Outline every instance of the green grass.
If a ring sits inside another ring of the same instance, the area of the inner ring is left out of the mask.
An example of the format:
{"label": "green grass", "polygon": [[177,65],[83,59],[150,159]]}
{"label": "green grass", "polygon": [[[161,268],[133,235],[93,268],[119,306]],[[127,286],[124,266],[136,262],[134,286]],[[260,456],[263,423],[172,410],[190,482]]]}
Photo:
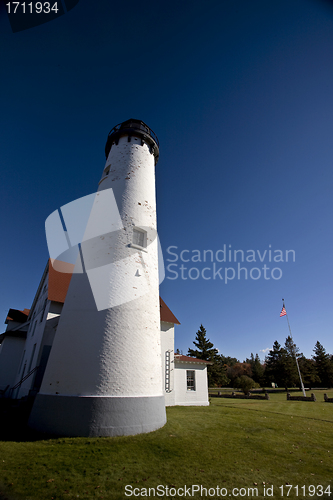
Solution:
{"label": "green grass", "polygon": [[[287,401],[284,393],[272,394],[270,401],[212,398],[210,407],[173,407],[167,409],[168,423],[161,429],[152,433],[136,436],[113,438],[73,438],[25,441],[0,441],[0,480],[2,491],[10,499],[14,498],[30,500],[89,499],[102,498],[106,499],[135,498],[125,496],[125,485],[130,485],[134,488],[155,488],[160,485],[178,488],[194,484],[209,488],[242,488],[258,488],[258,498],[263,498],[264,487],[274,487],[274,498],[281,498],[279,487],[283,485],[331,485],[333,473],[333,404],[323,402],[323,391],[314,391],[318,402],[299,402]],[[296,498],[295,490],[291,490],[289,498]],[[300,490],[297,498],[311,498],[308,494],[303,497]]]}

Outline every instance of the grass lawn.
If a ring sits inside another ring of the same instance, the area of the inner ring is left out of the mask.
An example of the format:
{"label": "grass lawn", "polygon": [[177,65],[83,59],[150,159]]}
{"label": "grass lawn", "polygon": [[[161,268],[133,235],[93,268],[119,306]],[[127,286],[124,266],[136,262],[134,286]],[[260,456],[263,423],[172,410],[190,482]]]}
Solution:
{"label": "grass lawn", "polygon": [[[286,401],[286,393],[270,394],[270,401],[212,398],[210,407],[172,407],[167,409],[168,422],[163,428],[152,433],[132,437],[41,439],[25,437],[26,440],[10,439],[0,441],[0,479],[2,498],[34,500],[71,499],[108,499],[135,498],[135,496],[125,496],[125,484],[133,488],[155,488],[159,485],[164,485],[160,493],[166,492],[165,487],[178,488],[201,485],[207,489],[219,487],[225,496],[230,496],[233,488],[245,488],[238,496],[251,497],[246,488],[257,488],[259,498],[268,498],[267,489],[273,487],[273,498],[282,498],[280,486],[284,484],[284,497],[288,496],[288,485],[299,486],[298,497],[295,488],[290,489],[289,498],[318,498],[321,494],[319,487],[313,497],[310,485],[326,487],[331,484],[331,496],[333,500],[333,404],[323,402],[323,391],[314,391],[318,402],[300,402]],[[305,496],[301,488],[305,484]],[[201,498],[198,492],[193,498]],[[325,494],[320,498],[331,498]],[[332,390],[327,396],[333,397]]]}

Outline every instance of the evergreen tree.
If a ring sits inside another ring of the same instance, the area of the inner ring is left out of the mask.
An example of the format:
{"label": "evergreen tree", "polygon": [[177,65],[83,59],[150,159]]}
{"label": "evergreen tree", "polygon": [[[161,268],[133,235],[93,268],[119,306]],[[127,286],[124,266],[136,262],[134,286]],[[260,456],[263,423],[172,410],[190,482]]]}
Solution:
{"label": "evergreen tree", "polygon": [[224,365],[230,367],[236,364],[237,363],[239,363],[239,361],[237,358],[233,358],[229,356],[225,356],[222,354],[219,355],[220,359],[220,362]]}
{"label": "evergreen tree", "polygon": [[296,361],[296,357],[303,355],[299,353],[299,349],[293,341],[290,335],[286,339],[284,348],[286,352],[284,371],[285,375],[286,382],[288,387],[292,387],[296,385],[301,385],[298,371]]}
{"label": "evergreen tree", "polygon": [[281,347],[277,341],[274,342],[273,348],[269,353],[265,360],[266,364],[266,368],[265,372],[267,381],[276,383],[280,386],[285,387],[286,391],[289,387],[293,387],[296,385],[300,385],[300,381],[295,356],[295,352],[297,356],[301,356],[297,347],[293,342],[289,335],[286,339],[285,346]]}
{"label": "evergreen tree", "polygon": [[261,363],[258,353],[257,355],[257,352],[255,358],[252,352],[251,354],[251,358],[250,359],[246,358],[246,363],[249,363],[251,366],[252,376],[253,380],[261,386],[265,385],[264,384],[264,378],[265,366]]}
{"label": "evergreen tree", "polygon": [[300,354],[299,353],[299,349],[293,341],[290,335],[286,338],[285,344],[285,348],[287,352],[291,357],[294,356],[294,357],[297,356],[297,358]]}
{"label": "evergreen tree", "polygon": [[188,355],[196,358],[212,362],[212,365],[208,365],[207,369],[208,377],[208,384],[210,387],[215,386],[220,386],[225,385],[228,381],[226,374],[226,370],[221,362],[218,354],[218,350],[214,348],[214,344],[206,337],[207,334],[205,329],[202,324],[197,332],[195,340],[193,343],[197,349],[188,348]]}
{"label": "evergreen tree", "polygon": [[202,360],[211,361],[218,353],[218,349],[214,348],[214,344],[209,341],[206,337],[207,334],[205,329],[202,324],[196,334],[196,339],[193,343],[197,349],[196,350],[189,348],[188,351],[188,355]]}
{"label": "evergreen tree", "polygon": [[225,386],[230,385],[230,378],[228,374],[229,369],[239,362],[240,361],[236,358],[232,358],[229,356],[224,356],[223,354],[219,354],[216,358],[219,369],[220,377],[217,385],[221,387],[221,386]]}
{"label": "evergreen tree", "polygon": [[330,356],[318,340],[314,349],[314,353],[313,359],[315,363],[316,370],[321,382],[321,386],[326,387],[332,387],[333,383],[333,365]]}
{"label": "evergreen tree", "polygon": [[303,355],[298,359],[300,369],[302,376],[303,382],[305,386],[311,388],[319,384],[320,384],[320,379],[317,373],[315,364],[314,360],[309,359],[305,358]]}
{"label": "evergreen tree", "polygon": [[208,366],[207,370],[208,374],[208,382],[210,387],[216,386],[219,387],[225,386],[229,384],[229,379],[227,375],[227,367],[222,363],[219,355],[216,355],[212,360],[214,365]]}
{"label": "evergreen tree", "polygon": [[273,347],[265,358],[265,373],[266,383],[274,383],[278,385],[280,384],[279,374],[281,362],[281,345],[275,340]]}
{"label": "evergreen tree", "polygon": [[276,340],[273,345],[273,349],[269,351],[269,352],[265,359],[266,368],[265,373],[266,377],[266,381],[269,383],[273,382],[279,386],[285,387],[286,391],[288,387],[288,382],[285,369],[288,355],[286,351]]}

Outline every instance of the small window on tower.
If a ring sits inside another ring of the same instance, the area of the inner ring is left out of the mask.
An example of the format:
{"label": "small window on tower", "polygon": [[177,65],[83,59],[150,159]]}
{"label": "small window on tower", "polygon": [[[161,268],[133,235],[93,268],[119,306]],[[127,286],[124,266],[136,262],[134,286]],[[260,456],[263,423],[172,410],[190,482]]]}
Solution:
{"label": "small window on tower", "polygon": [[145,249],[147,245],[147,235],[146,231],[140,229],[134,228],[133,231],[133,242],[132,246],[141,248]]}
{"label": "small window on tower", "polygon": [[104,171],[104,175],[107,176],[108,175],[110,170],[110,166],[106,167]]}

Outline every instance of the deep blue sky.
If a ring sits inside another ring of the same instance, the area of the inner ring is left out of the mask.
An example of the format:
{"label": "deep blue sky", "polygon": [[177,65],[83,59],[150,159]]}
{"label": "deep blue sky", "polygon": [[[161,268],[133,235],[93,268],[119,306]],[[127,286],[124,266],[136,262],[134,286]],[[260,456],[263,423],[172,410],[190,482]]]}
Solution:
{"label": "deep blue sky", "polygon": [[[224,280],[188,279],[188,269],[210,267],[204,276],[212,276],[213,262],[176,262],[187,267],[184,280],[167,270],[160,294],[182,324],[176,330],[176,347],[187,352],[201,323],[205,326],[209,338],[222,353],[242,360],[257,352],[263,360],[265,351],[276,340],[283,344],[288,333],[286,318],[278,317],[284,296],[295,341],[306,356],[310,357],[317,339],[333,354],[332,321],[332,296],[333,30],[333,8],[330,3],[318,0],[238,0],[149,2],[101,0],[93,6],[88,0],[81,0],[73,10],[56,20],[26,31],[12,33],[2,6],[0,22],[1,64],[0,160],[1,164],[1,313],[4,319],[9,308],[30,307],[48,256],[44,226],[47,216],[62,205],[96,190],[105,161],[104,148],[108,132],[114,125],[131,117],[142,119],[156,132],[160,141],[160,159],[156,169],[157,185],[158,229],[165,259],[174,259],[166,250],[171,246],[177,247],[176,252],[199,250],[239,249],[295,251],[295,262],[249,262],[241,264],[249,270],[254,267],[277,267],[282,271],[282,279],[233,279],[226,284]],[[237,263],[220,263],[215,260],[216,268],[236,267]]]}

